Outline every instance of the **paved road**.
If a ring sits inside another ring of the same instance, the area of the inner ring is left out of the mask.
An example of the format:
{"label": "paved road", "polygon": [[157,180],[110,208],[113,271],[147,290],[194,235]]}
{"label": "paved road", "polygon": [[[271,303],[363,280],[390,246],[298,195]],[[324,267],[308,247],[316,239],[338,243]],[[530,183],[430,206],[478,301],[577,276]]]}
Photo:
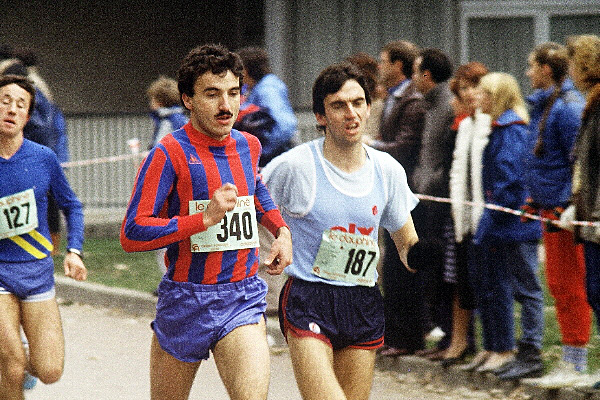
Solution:
{"label": "paved road", "polygon": [[[149,399],[148,361],[149,345],[151,337],[150,317],[132,317],[120,311],[106,308],[97,308],[87,305],[68,305],[62,304],[61,309],[66,341],[66,362],[64,375],[60,381],[52,385],[39,384],[25,396],[27,400],[86,400]],[[371,399],[383,400],[402,399],[413,400],[426,398],[431,400],[452,398],[430,392],[424,393],[420,384],[402,384],[393,374],[377,371],[375,379]],[[271,359],[271,383],[269,400],[296,400],[300,398],[294,379],[289,355],[285,349],[279,352],[273,352]],[[190,399],[205,399],[224,400],[229,399],[221,383],[213,359],[202,363]]]}

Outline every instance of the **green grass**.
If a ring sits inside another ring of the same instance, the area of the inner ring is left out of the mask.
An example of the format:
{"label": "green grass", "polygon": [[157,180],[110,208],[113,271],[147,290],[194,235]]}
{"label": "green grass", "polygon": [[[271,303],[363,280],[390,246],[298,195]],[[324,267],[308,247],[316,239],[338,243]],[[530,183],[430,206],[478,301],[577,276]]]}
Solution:
{"label": "green grass", "polygon": [[[88,270],[88,281],[115,287],[122,287],[150,293],[155,290],[161,278],[156,262],[154,252],[127,253],[123,251],[117,238],[87,238],[85,244],[85,263]],[[553,298],[549,295],[542,264],[540,270],[540,276],[544,290],[545,304],[545,329],[543,343],[543,351],[546,368],[551,369],[562,356],[561,337],[556,319]],[[588,360],[590,370],[600,369],[600,339],[597,334],[596,323],[594,322],[592,335],[588,349],[589,353]],[[518,304],[515,309],[515,324],[517,339],[520,335],[520,308]],[[55,269],[58,274],[64,274],[62,266],[63,256],[55,256]],[[481,339],[481,332],[479,324],[477,324],[477,336]],[[428,343],[430,347],[434,343]]]}
{"label": "green grass", "polygon": [[[121,248],[118,238],[87,238],[84,244],[84,262],[88,271],[88,281],[115,287],[123,287],[151,293],[155,290],[161,278],[154,252],[127,253]],[[63,264],[63,255],[54,256],[56,273],[64,275]]]}

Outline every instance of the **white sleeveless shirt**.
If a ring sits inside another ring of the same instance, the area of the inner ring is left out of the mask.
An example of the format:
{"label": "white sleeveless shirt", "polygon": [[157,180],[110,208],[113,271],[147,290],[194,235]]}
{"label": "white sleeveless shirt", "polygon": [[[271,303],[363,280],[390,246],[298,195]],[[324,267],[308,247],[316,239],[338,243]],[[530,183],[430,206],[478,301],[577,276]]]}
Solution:
{"label": "white sleeveless shirt", "polygon": [[364,145],[367,154],[366,161],[362,168],[352,173],[343,172],[323,157],[323,137],[296,147],[272,160],[261,172],[273,199],[280,208],[281,212],[292,233],[293,247],[293,263],[284,270],[288,275],[308,281],[319,282],[342,286],[351,286],[355,284],[336,280],[324,279],[312,273],[314,262],[319,249],[324,230],[330,230],[366,235],[377,243],[378,231],[380,226],[393,233],[401,228],[407,221],[418,200],[408,186],[405,172],[402,166],[388,154]]}

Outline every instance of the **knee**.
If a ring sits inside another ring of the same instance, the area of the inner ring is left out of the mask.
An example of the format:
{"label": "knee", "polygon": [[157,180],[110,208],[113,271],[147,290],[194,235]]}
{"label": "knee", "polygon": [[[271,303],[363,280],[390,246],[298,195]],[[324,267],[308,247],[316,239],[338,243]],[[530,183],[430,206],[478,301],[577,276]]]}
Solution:
{"label": "knee", "polygon": [[45,384],[51,384],[57,382],[61,377],[63,373],[63,369],[62,365],[55,365],[57,366],[52,366],[41,369],[37,369],[32,373],[36,376]]}
{"label": "knee", "polygon": [[5,385],[11,387],[20,387],[22,386],[25,374],[25,358],[21,359],[13,359],[8,361],[4,360],[2,363],[3,365],[1,369],[1,378]]}
{"label": "knee", "polygon": [[[522,304],[526,303],[530,306],[534,306],[536,304],[542,306],[544,300],[542,287],[531,285],[531,287],[520,290],[513,295],[516,301]],[[555,299],[564,299],[567,293],[562,293],[562,296],[556,297],[554,295]]]}

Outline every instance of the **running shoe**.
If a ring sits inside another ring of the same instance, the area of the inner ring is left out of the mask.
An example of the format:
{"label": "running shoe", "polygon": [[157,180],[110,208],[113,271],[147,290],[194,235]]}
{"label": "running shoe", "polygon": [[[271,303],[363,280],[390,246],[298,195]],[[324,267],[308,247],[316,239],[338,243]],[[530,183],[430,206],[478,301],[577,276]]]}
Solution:
{"label": "running shoe", "polygon": [[23,385],[23,389],[25,390],[29,390],[33,389],[36,385],[38,381],[38,378],[32,375],[27,371],[26,370]]}

